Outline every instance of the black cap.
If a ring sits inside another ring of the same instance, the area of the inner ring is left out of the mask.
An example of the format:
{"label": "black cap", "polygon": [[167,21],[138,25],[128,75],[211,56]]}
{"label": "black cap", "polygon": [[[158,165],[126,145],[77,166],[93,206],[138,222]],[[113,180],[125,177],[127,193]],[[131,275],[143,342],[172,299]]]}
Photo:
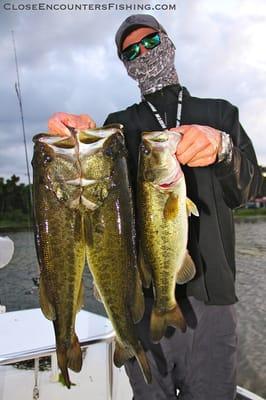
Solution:
{"label": "black cap", "polygon": [[124,20],[124,21],[120,26],[116,34],[115,39],[116,45],[117,47],[118,55],[121,59],[121,56],[122,44],[126,36],[131,32],[137,28],[142,27],[149,27],[155,29],[156,31],[160,31],[166,33],[165,29],[162,26],[153,16],[146,14],[136,14],[130,16]]}

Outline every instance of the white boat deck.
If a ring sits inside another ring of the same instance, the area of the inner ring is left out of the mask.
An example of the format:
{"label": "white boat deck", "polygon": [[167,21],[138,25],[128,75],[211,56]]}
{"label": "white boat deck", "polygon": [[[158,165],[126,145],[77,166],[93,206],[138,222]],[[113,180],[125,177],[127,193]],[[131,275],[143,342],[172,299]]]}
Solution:
{"label": "white boat deck", "polygon": [[[39,308],[34,309],[4,313],[0,315],[0,365],[7,362],[8,363],[25,359],[33,358],[36,356],[44,356],[55,352],[55,342],[54,331],[52,322],[46,319]],[[104,342],[108,344],[113,340],[115,335],[111,324],[108,319],[93,313],[82,310],[77,314],[76,323],[76,329],[79,340],[82,345],[91,344],[98,342]]]}
{"label": "white boat deck", "polygon": [[[82,400],[89,398],[96,400],[123,400],[132,398],[131,390],[124,370],[113,367],[112,361],[112,342],[114,338],[114,331],[109,320],[98,315],[82,310],[77,316],[76,326],[79,339],[82,346],[86,350],[81,373],[70,372],[70,378],[75,385],[69,390],[58,382],[58,371],[55,360],[55,343],[52,323],[45,318],[39,309],[29,310],[5,313],[0,315],[0,366],[0,400],[25,400],[34,399],[65,400],[69,399]],[[14,362],[36,358],[52,354],[52,370],[40,372],[36,375],[33,370],[22,370],[6,364]]]}

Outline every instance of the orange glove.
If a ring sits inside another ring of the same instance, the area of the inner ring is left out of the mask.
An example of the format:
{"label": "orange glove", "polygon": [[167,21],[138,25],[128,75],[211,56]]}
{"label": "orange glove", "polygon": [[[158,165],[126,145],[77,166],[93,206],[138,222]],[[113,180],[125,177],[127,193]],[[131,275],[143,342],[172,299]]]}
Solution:
{"label": "orange glove", "polygon": [[191,167],[200,167],[207,166],[215,162],[221,145],[221,132],[218,130],[208,126],[196,125],[182,125],[178,127],[169,129],[171,130],[183,134],[183,136],[177,147],[176,152],[176,156],[178,160],[182,165],[186,164]]}
{"label": "orange glove", "polygon": [[71,127],[73,128],[80,129],[95,128],[96,124],[93,119],[89,116],[85,114],[77,115],[60,112],[54,114],[49,118],[48,123],[48,130],[51,134],[63,136],[69,136],[72,134],[67,127]]}

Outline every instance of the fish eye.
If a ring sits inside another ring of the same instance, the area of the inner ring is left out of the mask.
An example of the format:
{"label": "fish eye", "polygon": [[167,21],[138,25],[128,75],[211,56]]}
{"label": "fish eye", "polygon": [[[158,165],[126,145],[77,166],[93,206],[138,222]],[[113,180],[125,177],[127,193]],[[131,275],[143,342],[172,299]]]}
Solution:
{"label": "fish eye", "polygon": [[106,148],[104,152],[104,154],[108,157],[112,157],[113,155],[113,150],[110,146],[110,148]]}
{"label": "fish eye", "polygon": [[52,157],[49,155],[45,154],[44,159],[44,164],[50,163],[52,161]]}
{"label": "fish eye", "polygon": [[140,145],[140,149],[145,155],[149,155],[151,152],[151,151],[148,147],[143,144]]}

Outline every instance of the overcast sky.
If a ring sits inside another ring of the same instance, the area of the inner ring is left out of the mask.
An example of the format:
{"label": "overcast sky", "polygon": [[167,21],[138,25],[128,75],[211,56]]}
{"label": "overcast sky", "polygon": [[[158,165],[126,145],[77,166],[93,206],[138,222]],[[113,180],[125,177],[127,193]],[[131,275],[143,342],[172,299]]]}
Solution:
{"label": "overcast sky", "polygon": [[[26,168],[18,104],[15,91],[16,74],[11,32],[14,29],[19,66],[29,158],[33,157],[31,137],[38,132],[47,130],[47,121],[50,115],[57,111],[63,111],[73,113],[88,113],[95,119],[98,125],[102,124],[108,113],[122,109],[140,100],[139,91],[134,81],[128,77],[122,63],[117,57],[114,42],[114,35],[121,22],[136,11],[121,11],[113,9],[109,11],[38,11],[14,10],[29,4],[37,4],[38,0],[16,1],[0,0],[0,77],[0,176],[9,177],[14,173],[26,181]],[[176,45],[176,66],[181,84],[187,87],[193,96],[224,98],[239,107],[241,122],[253,142],[260,164],[266,165],[266,146],[265,142],[266,122],[266,55],[265,48],[266,26],[266,0],[229,0],[217,1],[209,0],[125,1],[111,0],[114,5],[125,4],[176,4],[176,11],[145,11],[159,19]],[[93,4],[89,2],[76,0],[54,1],[39,0],[41,4]],[[99,0],[98,4],[107,3]]]}

